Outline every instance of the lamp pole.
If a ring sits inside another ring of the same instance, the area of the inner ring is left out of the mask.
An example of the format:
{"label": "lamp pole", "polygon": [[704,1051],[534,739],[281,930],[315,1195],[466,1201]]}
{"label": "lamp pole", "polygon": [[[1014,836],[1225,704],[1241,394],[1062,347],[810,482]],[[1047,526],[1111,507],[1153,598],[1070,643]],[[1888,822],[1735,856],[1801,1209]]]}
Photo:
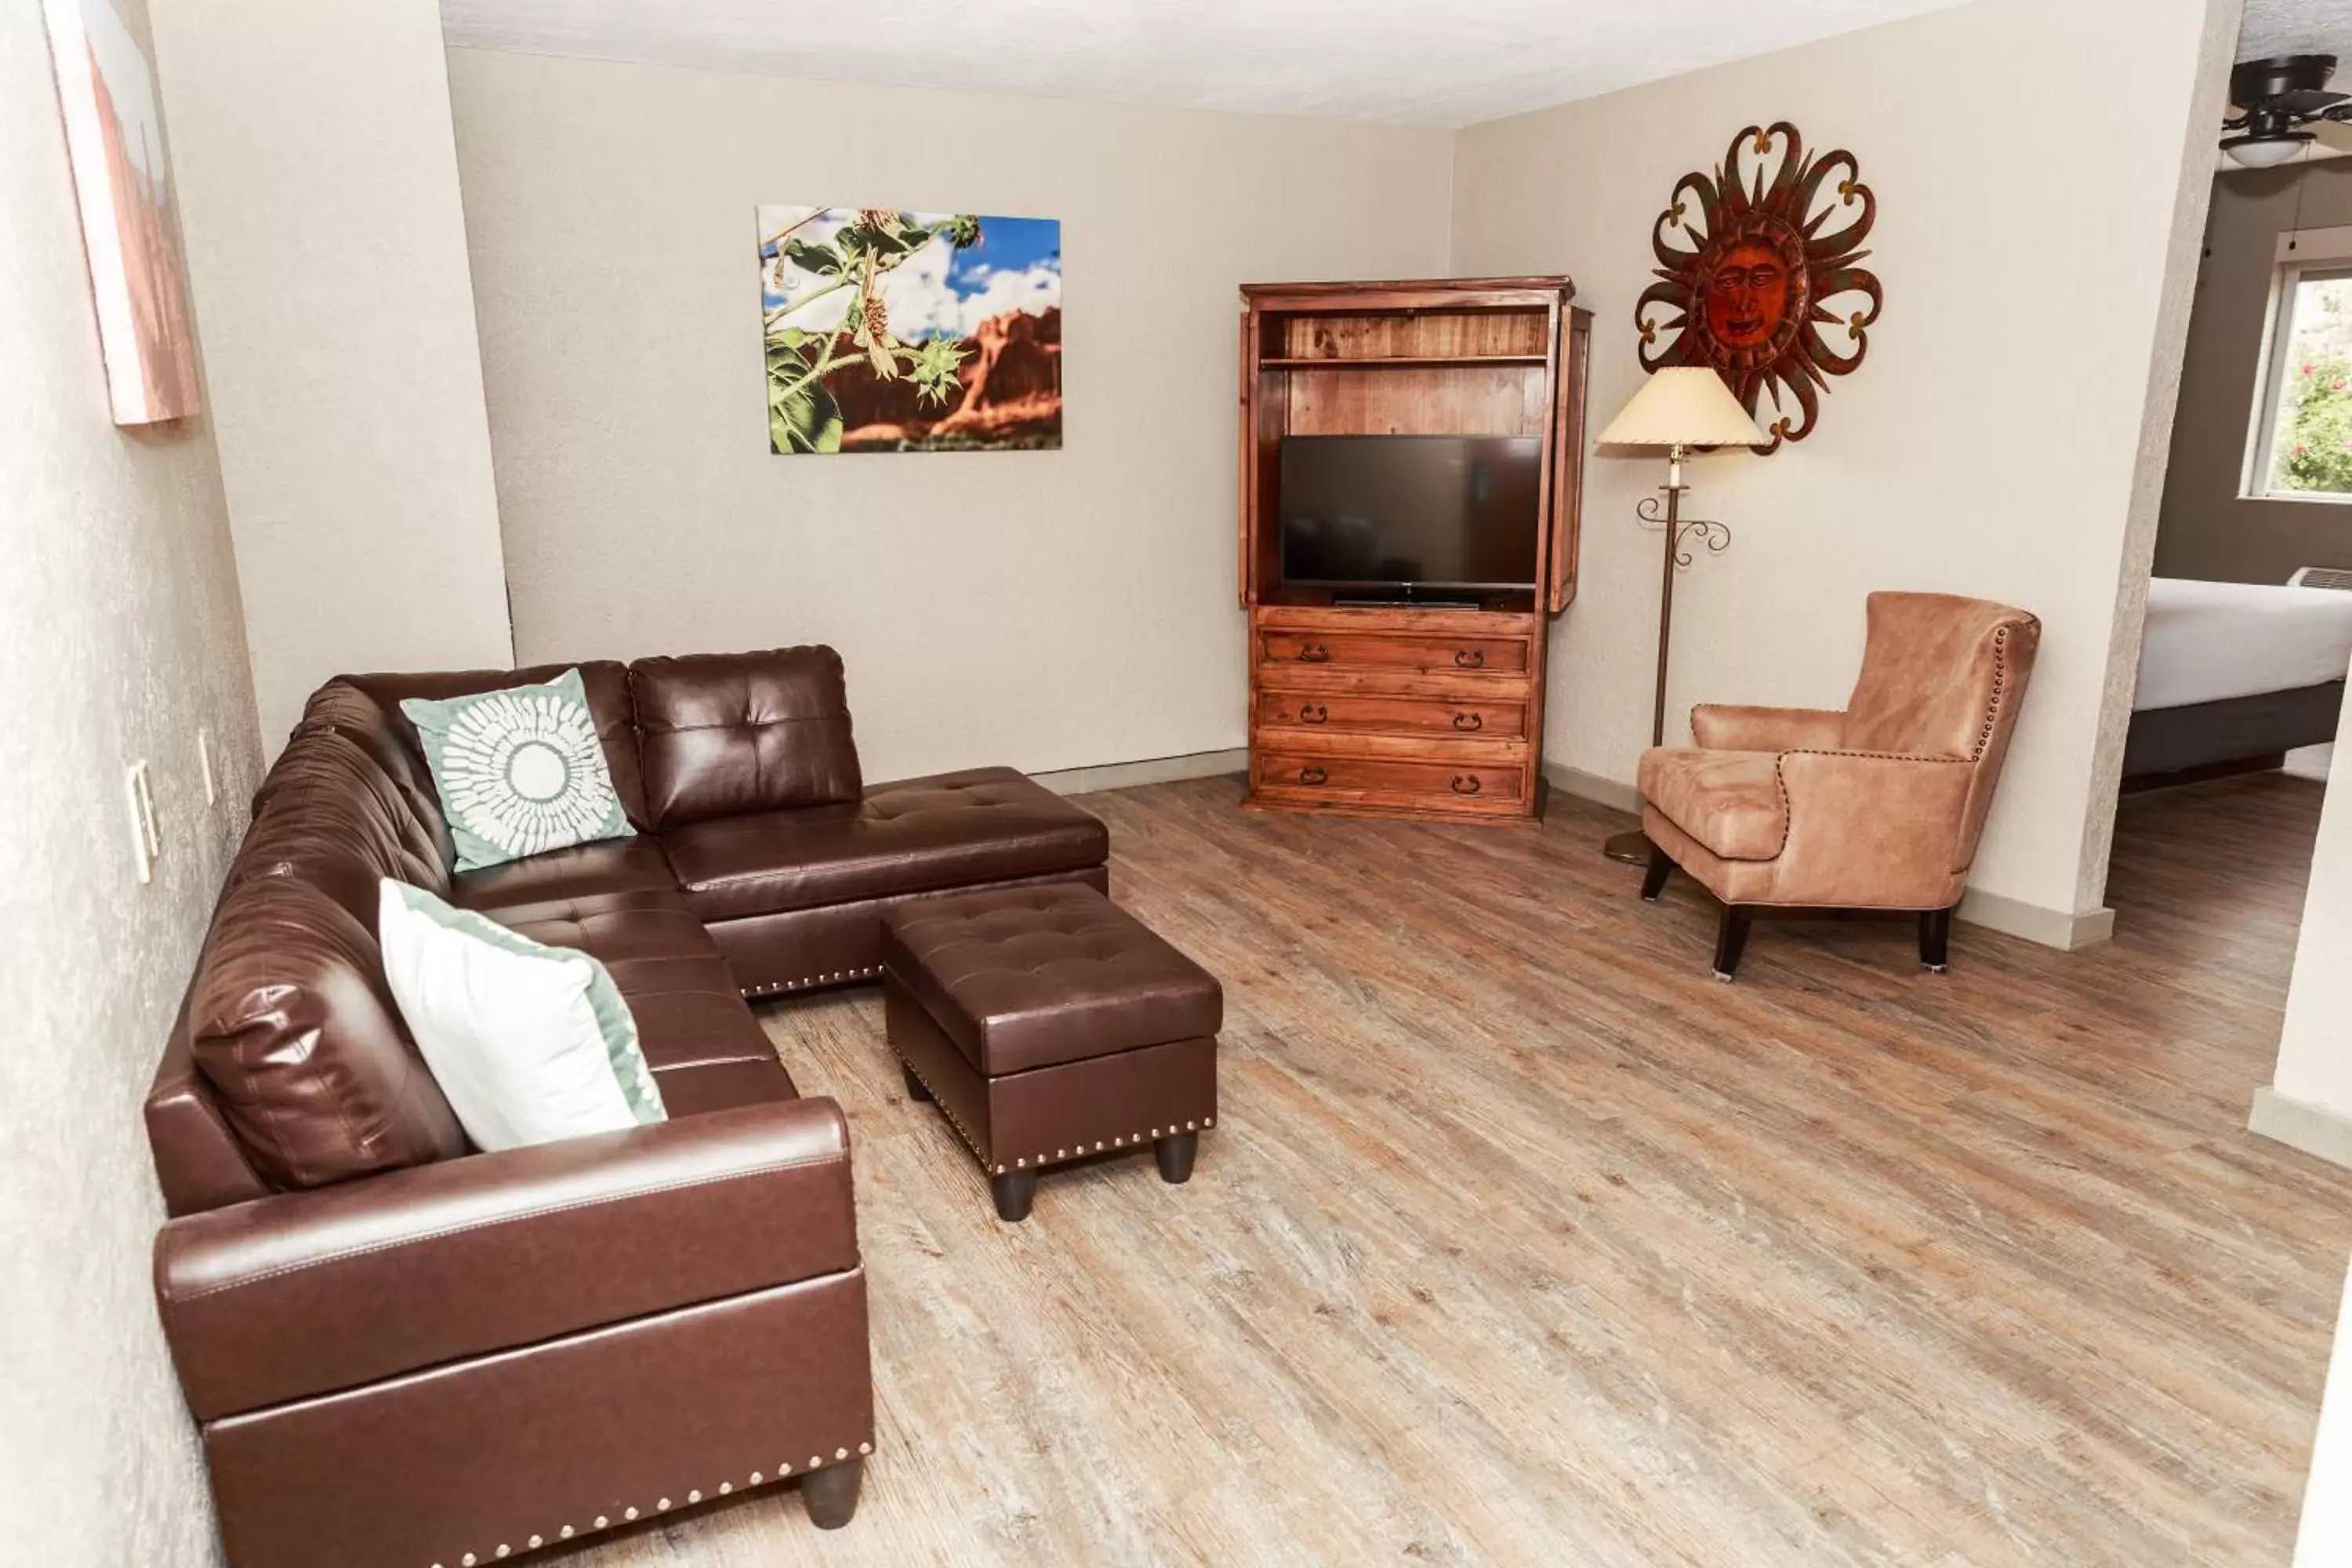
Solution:
{"label": "lamp pole", "polygon": [[[1681,549],[1685,531],[1699,533],[1710,553],[1719,553],[1730,542],[1729,529],[1721,523],[1696,519],[1685,525],[1679,517],[1679,498],[1688,488],[1684,479],[1684,463],[1693,451],[1688,443],[1672,443],[1669,447],[1669,477],[1664,488],[1664,504],[1662,512],[1655,497],[1644,499],[1635,510],[1643,521],[1662,523],[1664,542],[1658,648],[1654,700],[1653,746],[1664,745],[1674,588],[1677,570],[1689,564],[1691,557]],[[1630,864],[1647,864],[1653,845],[1643,831],[1636,829],[1611,836],[1601,847],[1610,858]]]}
{"label": "lamp pole", "polygon": [[1689,449],[1679,442],[1670,447],[1668,483],[1664,487],[1666,501],[1664,531],[1664,543],[1660,610],[1660,629],[1654,705],[1653,746],[1663,746],[1674,586],[1676,569],[1679,495],[1684,491],[1683,464]]}

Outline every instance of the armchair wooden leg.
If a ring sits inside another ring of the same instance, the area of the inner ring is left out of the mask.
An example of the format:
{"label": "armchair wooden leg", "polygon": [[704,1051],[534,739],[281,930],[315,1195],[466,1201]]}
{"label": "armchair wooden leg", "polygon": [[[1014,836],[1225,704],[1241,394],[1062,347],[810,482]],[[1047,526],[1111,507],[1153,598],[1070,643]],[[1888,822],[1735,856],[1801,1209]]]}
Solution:
{"label": "armchair wooden leg", "polygon": [[1675,866],[1672,858],[1662,848],[1652,843],[1641,893],[1643,901],[1654,902],[1661,895]]}
{"label": "armchair wooden leg", "polygon": [[1921,911],[1919,918],[1919,951],[1921,965],[1930,973],[1944,973],[1948,967],[1948,941],[1954,912],[1952,908]]}
{"label": "armchair wooden leg", "polygon": [[1717,980],[1727,983],[1732,981],[1738,966],[1752,921],[1753,907],[1727,904],[1723,907],[1714,963],[1714,973]]}

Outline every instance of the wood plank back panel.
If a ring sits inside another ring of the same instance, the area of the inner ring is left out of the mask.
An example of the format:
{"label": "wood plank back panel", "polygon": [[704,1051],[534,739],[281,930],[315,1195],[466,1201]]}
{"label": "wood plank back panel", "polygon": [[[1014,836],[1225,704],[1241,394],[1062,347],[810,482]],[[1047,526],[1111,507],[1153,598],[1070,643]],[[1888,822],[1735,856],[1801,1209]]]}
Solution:
{"label": "wood plank back panel", "polygon": [[1549,353],[1546,317],[1539,311],[1522,309],[1498,311],[1471,311],[1408,315],[1293,315],[1284,318],[1278,353],[1284,358],[1349,360],[1419,357],[1543,356]]}
{"label": "wood plank back panel", "polygon": [[1287,384],[1286,435],[1475,435],[1521,437],[1544,436],[1551,416],[1548,373],[1544,365],[1507,366],[1411,366],[1381,370],[1296,368],[1282,373]]}

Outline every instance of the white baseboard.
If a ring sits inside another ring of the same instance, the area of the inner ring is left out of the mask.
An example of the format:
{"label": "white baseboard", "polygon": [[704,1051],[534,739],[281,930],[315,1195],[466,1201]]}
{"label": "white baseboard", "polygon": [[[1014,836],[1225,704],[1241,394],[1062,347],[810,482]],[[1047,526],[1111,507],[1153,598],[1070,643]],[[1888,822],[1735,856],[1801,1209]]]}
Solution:
{"label": "white baseboard", "polygon": [[2281,1094],[2267,1085],[2255,1090],[2248,1123],[2250,1131],[2337,1165],[2352,1168],[2352,1118]]}
{"label": "white baseboard", "polygon": [[1030,775],[1035,782],[1058,794],[1072,795],[1118,788],[1246,773],[1248,753],[1245,747],[1154,759],[1086,766]]}
{"label": "white baseboard", "polygon": [[2103,907],[2087,911],[2071,912],[2039,905],[1977,889],[1969,889],[1957,911],[1957,919],[2063,951],[2074,952],[2112,939],[2116,915],[2113,909]]}
{"label": "white baseboard", "polygon": [[[2103,908],[2081,913],[2067,912],[1977,889],[1969,889],[1956,913],[1958,920],[2064,951],[2075,951],[2112,938],[2115,911]],[[1553,787],[1572,796],[1631,814],[1638,814],[1643,805],[1638,790],[1628,784],[1554,762],[1544,763],[1544,774]]]}

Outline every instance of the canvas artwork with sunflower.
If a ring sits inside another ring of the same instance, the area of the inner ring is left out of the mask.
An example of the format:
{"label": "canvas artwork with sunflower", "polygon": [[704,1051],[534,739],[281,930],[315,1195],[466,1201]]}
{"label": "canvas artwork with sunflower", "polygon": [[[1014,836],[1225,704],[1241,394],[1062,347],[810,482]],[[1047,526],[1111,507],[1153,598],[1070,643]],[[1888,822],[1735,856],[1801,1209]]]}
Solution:
{"label": "canvas artwork with sunflower", "polygon": [[770,205],[758,207],[770,446],[774,454],[1057,448],[1061,444],[1060,225],[1056,220],[882,209]]}

